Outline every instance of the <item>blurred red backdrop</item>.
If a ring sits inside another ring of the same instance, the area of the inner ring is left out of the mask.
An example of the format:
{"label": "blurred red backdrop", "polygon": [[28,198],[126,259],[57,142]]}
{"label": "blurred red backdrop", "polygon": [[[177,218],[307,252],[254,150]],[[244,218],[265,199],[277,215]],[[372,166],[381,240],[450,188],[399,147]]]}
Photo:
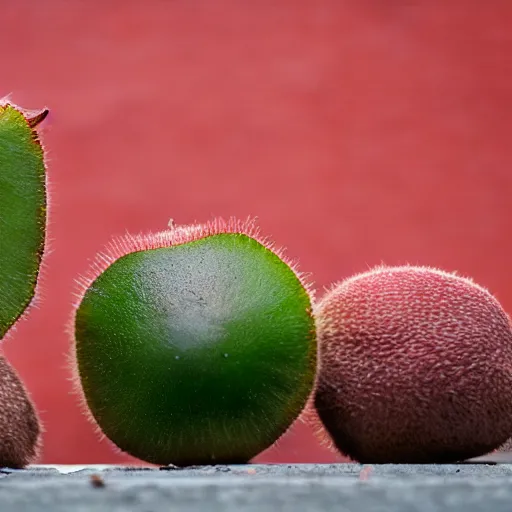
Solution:
{"label": "blurred red backdrop", "polygon": [[[217,1],[116,1],[15,0],[2,2],[0,95],[12,93],[12,101],[28,108],[49,107],[53,113],[42,133],[49,153],[49,168],[52,187],[50,247],[42,288],[45,299],[5,344],[5,352],[22,375],[38,406],[45,428],[43,463],[89,463],[133,461],[99,441],[81,414],[71,390],[66,362],[70,342],[64,330],[70,314],[74,277],[87,268],[89,259],[115,234],[164,229],[170,216],[178,223],[207,220],[215,215],[259,216],[261,228],[300,261],[301,270],[312,272],[319,292],[331,282],[380,263],[412,263],[433,265],[470,275],[493,291],[508,311],[512,311],[511,237],[512,145],[509,138],[512,115],[512,4],[509,0],[482,2],[339,0],[257,2]],[[299,428],[258,459],[269,461],[334,461],[336,457],[320,447],[306,427]]]}

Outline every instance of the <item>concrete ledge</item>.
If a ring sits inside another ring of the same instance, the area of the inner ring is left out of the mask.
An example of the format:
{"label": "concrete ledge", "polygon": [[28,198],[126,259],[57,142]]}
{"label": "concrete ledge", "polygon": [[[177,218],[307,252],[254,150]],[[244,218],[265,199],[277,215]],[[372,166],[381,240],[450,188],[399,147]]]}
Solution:
{"label": "concrete ledge", "polygon": [[466,512],[510,512],[512,508],[512,464],[490,464],[485,462],[450,465],[380,465],[334,464],[217,466],[167,470],[105,466],[35,466],[25,470],[0,470],[0,511],[39,512],[44,510],[59,512],[119,512],[123,511],[146,512],[217,512],[330,511],[357,512],[406,511],[431,512],[443,510]]}

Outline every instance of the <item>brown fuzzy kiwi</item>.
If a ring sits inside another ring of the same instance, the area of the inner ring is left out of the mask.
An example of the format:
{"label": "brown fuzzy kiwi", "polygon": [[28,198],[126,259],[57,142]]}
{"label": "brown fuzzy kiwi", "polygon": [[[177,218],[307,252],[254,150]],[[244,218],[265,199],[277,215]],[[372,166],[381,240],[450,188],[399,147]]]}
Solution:
{"label": "brown fuzzy kiwi", "polygon": [[0,355],[0,467],[6,467],[18,469],[23,468],[35,460],[38,454],[40,442],[40,426],[36,411],[26,390],[17,374],[4,357]]}
{"label": "brown fuzzy kiwi", "polygon": [[402,267],[381,267],[348,279],[333,288],[316,306],[320,364],[314,406],[337,448],[352,459],[365,463],[433,463],[454,462],[486,454],[502,445],[512,433],[512,330],[510,320],[497,300],[485,289],[468,279],[431,268],[406,266]]}

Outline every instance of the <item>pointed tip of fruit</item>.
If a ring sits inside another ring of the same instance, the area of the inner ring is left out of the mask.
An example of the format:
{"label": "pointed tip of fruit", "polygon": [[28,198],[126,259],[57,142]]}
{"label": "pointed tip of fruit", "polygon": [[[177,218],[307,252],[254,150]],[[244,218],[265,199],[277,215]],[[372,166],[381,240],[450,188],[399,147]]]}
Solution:
{"label": "pointed tip of fruit", "polygon": [[39,125],[46,119],[49,113],[49,109],[45,108],[38,111],[25,111],[25,117],[29,125],[33,129]]}
{"label": "pointed tip of fruit", "polygon": [[45,107],[41,109],[30,109],[24,108],[10,101],[9,96],[0,99],[0,108],[10,107],[16,110],[22,114],[31,129],[34,129],[42,123],[46,119],[49,114],[49,109]]}

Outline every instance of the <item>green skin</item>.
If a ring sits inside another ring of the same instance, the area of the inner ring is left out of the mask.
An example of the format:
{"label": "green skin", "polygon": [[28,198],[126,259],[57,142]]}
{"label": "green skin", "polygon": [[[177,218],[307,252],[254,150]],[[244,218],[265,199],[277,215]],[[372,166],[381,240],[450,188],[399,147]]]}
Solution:
{"label": "green skin", "polygon": [[215,235],[182,245],[131,253],[119,259],[97,278],[87,291],[77,311],[75,329],[78,370],[88,406],[100,428],[120,449],[151,463],[185,466],[199,464],[244,463],[275,442],[301,413],[312,390],[316,369],[316,336],[309,295],[289,266],[270,250],[246,235],[225,233]]}
{"label": "green skin", "polygon": [[23,313],[34,296],[42,254],[44,248],[46,213],[45,169],[43,150],[29,121],[20,112],[10,105],[0,106],[0,290],[0,340]]}

